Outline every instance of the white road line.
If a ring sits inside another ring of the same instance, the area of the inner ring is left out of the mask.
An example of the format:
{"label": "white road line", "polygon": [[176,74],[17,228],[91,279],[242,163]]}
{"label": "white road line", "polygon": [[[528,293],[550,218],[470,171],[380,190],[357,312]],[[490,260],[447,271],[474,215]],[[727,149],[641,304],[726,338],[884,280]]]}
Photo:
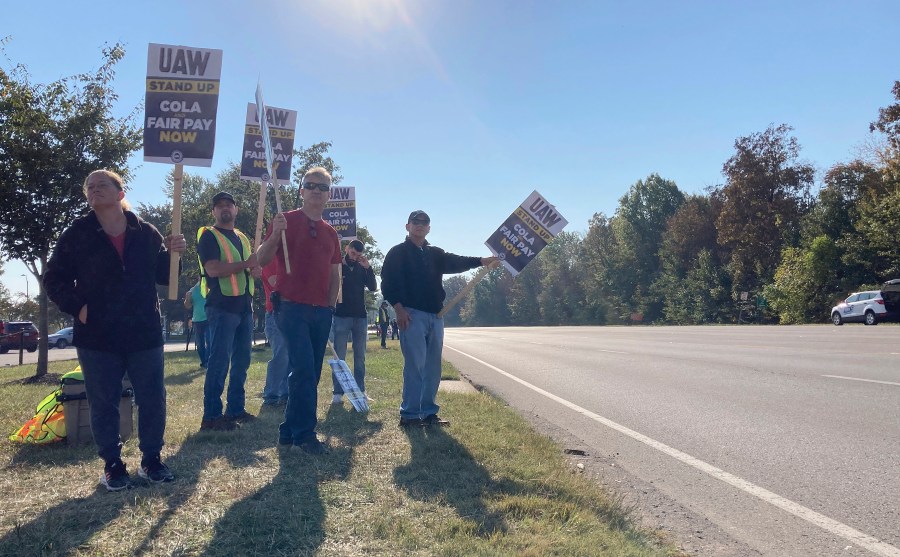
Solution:
{"label": "white road line", "polygon": [[821,375],[823,377],[848,380],[866,382],[881,384],[885,384],[889,385],[900,386],[900,383],[896,382],[883,381],[850,377],[841,376],[833,375]]}
{"label": "white road line", "polygon": [[884,557],[900,557],[900,549],[783,497],[698,459],[601,416],[542,389],[469,354],[445,345],[445,347],[465,356],[576,412],[674,458],[679,461],[737,488],[835,535],[839,536],[877,555]]}

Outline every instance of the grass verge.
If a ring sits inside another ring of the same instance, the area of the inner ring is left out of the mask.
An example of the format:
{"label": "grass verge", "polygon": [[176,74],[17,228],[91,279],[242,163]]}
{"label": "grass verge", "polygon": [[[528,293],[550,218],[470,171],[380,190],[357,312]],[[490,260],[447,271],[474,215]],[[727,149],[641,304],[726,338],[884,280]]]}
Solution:
{"label": "grass verge", "polygon": [[[319,388],[319,432],[332,451],[325,457],[278,451],[275,447],[281,412],[262,410],[258,419],[235,432],[199,432],[204,375],[193,353],[167,353],[168,425],[163,456],[178,478],[174,483],[108,493],[97,482],[102,466],[92,446],[24,446],[5,441],[0,452],[0,555],[152,555],[207,556],[264,555],[514,555],[518,556],[575,555],[648,556],[679,555],[675,549],[662,544],[654,533],[637,529],[617,500],[569,468],[556,445],[533,432],[515,412],[486,394],[440,393],[441,415],[451,420],[451,427],[405,431],[397,426],[402,360],[397,344],[386,350],[370,341],[367,360],[367,392],[376,400],[367,416],[353,412],[349,405],[332,406],[330,372],[327,362]],[[18,428],[52,387],[45,384],[27,385],[18,380],[33,375],[34,365],[5,369],[0,376],[0,421],[8,432]],[[259,412],[268,351],[255,351],[246,386],[248,411]],[[136,439],[127,441],[122,455],[133,474],[141,459]],[[76,362],[51,362],[50,373],[70,372]],[[445,363],[444,379],[458,378],[458,372]]]}

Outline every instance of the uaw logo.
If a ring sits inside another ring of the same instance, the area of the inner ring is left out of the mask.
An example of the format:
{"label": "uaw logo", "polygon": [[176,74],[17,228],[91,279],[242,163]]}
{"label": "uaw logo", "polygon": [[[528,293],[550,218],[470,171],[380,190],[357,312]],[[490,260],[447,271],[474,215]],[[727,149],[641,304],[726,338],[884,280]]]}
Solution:
{"label": "uaw logo", "polygon": [[271,181],[270,180],[270,175],[266,172],[264,172],[260,177],[261,180],[265,182]]}
{"label": "uaw logo", "polygon": [[174,163],[179,164],[183,161],[184,157],[182,152],[179,150],[174,150],[171,154],[171,159]]}

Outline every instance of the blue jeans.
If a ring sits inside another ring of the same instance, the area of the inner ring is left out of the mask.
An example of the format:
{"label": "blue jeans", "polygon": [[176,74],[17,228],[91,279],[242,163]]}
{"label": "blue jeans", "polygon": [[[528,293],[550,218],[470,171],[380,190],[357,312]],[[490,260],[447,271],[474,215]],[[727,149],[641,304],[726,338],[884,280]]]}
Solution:
{"label": "blue jeans", "polygon": [[90,407],[91,427],[98,454],[107,461],[119,458],[121,453],[120,424],[120,404],[122,397],[122,382],[126,372],[133,386],[138,417],[139,448],[145,456],[159,455],[162,448],[166,421],[166,393],[164,383],[163,347],[159,347],[131,353],[120,353],[77,348],[77,353],[85,381],[85,389]]}
{"label": "blue jeans", "polygon": [[402,399],[400,410],[401,418],[422,418],[439,412],[439,406],[434,402],[440,384],[442,347],[444,334],[444,321],[435,314],[407,308],[410,318],[409,326],[399,332],[401,348],[404,357]]}
{"label": "blue jeans", "polygon": [[381,341],[381,345],[382,347],[386,347],[386,339],[388,328],[388,324],[383,323],[379,325]]}
{"label": "blue jeans", "polygon": [[195,322],[193,324],[193,329],[195,337],[195,346],[200,362],[201,367],[207,367],[208,361],[209,343],[207,321]]}
{"label": "blue jeans", "polygon": [[276,321],[287,346],[291,372],[288,378],[289,396],[285,412],[285,420],[279,427],[279,441],[283,443],[291,441],[298,445],[315,438],[317,399],[317,387],[320,379],[325,350],[332,322],[332,312],[330,308],[295,303],[283,300],[276,312]]}
{"label": "blue jeans", "polygon": [[265,333],[272,350],[272,356],[267,365],[266,381],[263,393],[264,402],[272,404],[288,399],[288,391],[289,362],[287,348],[283,336],[278,328],[274,312],[266,312],[265,319]]}
{"label": "blue jeans", "polygon": [[[368,322],[366,317],[340,317],[334,316],[333,323],[334,347],[339,359],[346,361],[347,343],[348,337],[352,337],[353,355],[353,374],[360,391],[365,392],[365,360]],[[343,394],[343,389],[333,373],[333,394]]]}
{"label": "blue jeans", "polygon": [[226,400],[225,416],[241,416],[245,411],[245,383],[250,360],[253,321],[251,312],[235,313],[227,312],[215,307],[206,308],[210,344],[208,365],[204,387],[204,401],[203,420],[220,418],[223,414],[223,407],[221,397],[225,389],[225,382],[230,370]]}

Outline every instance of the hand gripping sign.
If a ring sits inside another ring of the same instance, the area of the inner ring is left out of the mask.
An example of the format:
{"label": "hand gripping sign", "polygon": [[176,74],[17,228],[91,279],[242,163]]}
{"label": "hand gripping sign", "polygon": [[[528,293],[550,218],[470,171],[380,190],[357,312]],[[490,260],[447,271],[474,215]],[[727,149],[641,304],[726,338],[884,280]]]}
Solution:
{"label": "hand gripping sign", "polygon": [[[148,49],[144,129],[144,160],[151,162],[174,163],[172,235],[181,234],[181,208],[183,165],[211,167],[214,152],[217,108],[222,61],[222,50],[150,43]],[[178,273],[180,254],[173,251],[170,255],[170,265],[168,299],[178,299]]]}

